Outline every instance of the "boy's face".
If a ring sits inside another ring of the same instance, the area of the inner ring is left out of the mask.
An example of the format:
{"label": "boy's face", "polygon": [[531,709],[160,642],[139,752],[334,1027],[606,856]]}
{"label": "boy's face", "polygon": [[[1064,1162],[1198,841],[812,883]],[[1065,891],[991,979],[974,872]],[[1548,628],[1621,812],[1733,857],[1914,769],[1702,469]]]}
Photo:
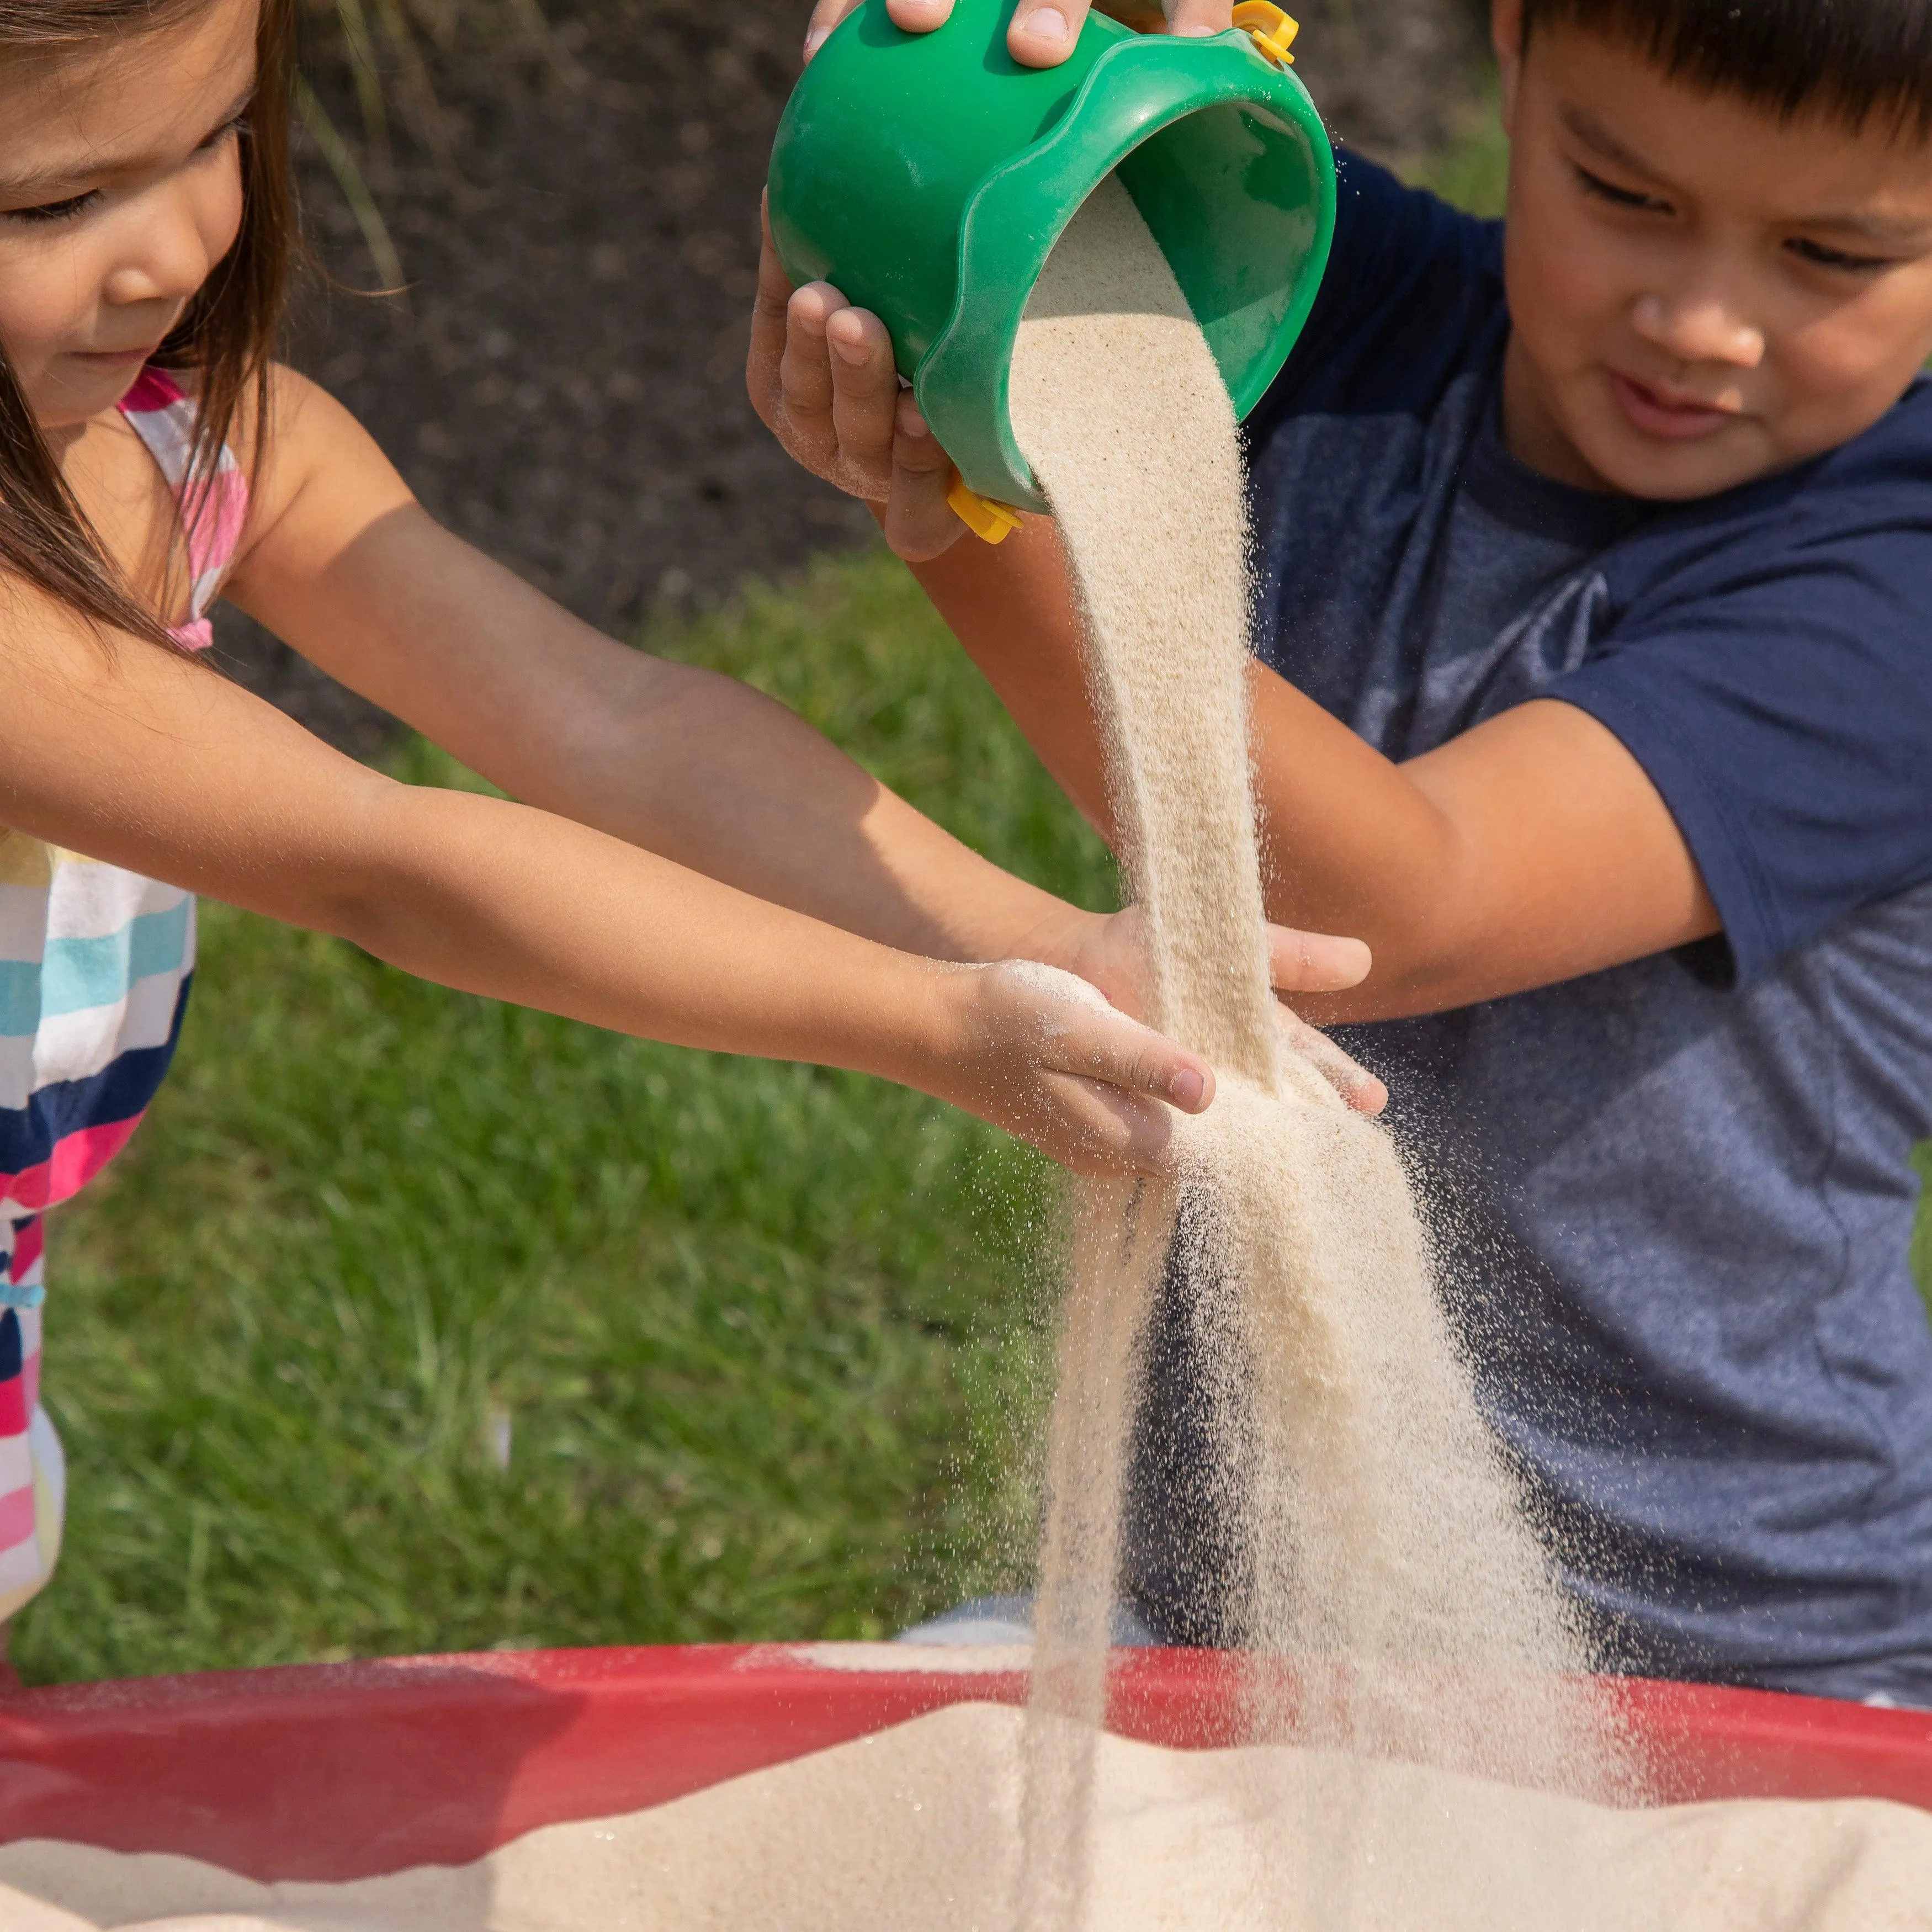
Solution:
{"label": "boy's face", "polygon": [[1892,131],[1880,116],[1857,134],[1815,114],[1784,125],[1765,109],[1670,80],[1639,52],[1564,23],[1539,24],[1526,51],[1521,47],[1520,0],[1496,0],[1496,30],[1511,148],[1505,265],[1514,332],[1505,367],[1503,417],[1509,447],[1534,468],[1564,482],[1660,500],[1694,500],[1758,478],[1839,445],[1869,427],[1897,398],[1932,351],[1932,146]]}

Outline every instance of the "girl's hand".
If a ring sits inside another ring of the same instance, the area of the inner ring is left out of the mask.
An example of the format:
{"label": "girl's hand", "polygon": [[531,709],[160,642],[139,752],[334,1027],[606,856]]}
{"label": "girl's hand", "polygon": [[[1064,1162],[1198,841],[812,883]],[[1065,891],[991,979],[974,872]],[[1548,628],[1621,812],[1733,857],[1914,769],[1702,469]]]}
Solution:
{"label": "girl's hand", "polygon": [[[1131,906],[1110,916],[1063,907],[1027,933],[1014,950],[1015,954],[1048,962],[1087,980],[1124,1012],[1138,1017],[1144,1012],[1144,959],[1140,942],[1141,910]],[[1268,928],[1271,984],[1278,994],[1335,992],[1354,987],[1365,980],[1372,962],[1369,948],[1360,940],[1272,926]],[[1378,1114],[1388,1100],[1387,1087],[1284,1004],[1278,1010],[1282,1036],[1291,1048],[1312,1062],[1351,1108],[1368,1114]]]}
{"label": "girl's hand", "polygon": [[[1061,63],[1070,53],[1089,8],[1089,0],[1018,0],[1006,37],[1007,49],[1016,62],[1044,68]],[[1178,34],[1200,35],[1224,31],[1231,23],[1232,0],[1167,0],[1166,30]],[[952,0],[887,0],[887,14],[902,32],[930,32],[946,22],[952,10]],[[862,3],[862,0],[819,0],[811,16],[804,46],[804,57],[808,62],[833,28]],[[1099,10],[1144,31],[1159,28],[1162,10],[1157,0],[1100,0]]]}
{"label": "girl's hand", "polygon": [[837,290],[821,281],[794,290],[777,257],[766,216],[747,365],[747,387],[754,408],[788,452],[807,470],[874,506],[890,548],[908,561],[927,561],[944,553],[964,532],[965,526],[946,503],[955,471],[897,374],[889,332],[876,314],[852,307]]}
{"label": "girl's hand", "polygon": [[1162,1172],[1174,1137],[1172,1109],[1201,1113],[1213,1099],[1214,1074],[1202,1060],[1112,1006],[1086,980],[1042,962],[1021,959],[952,969],[941,987],[945,1015],[928,1066],[911,1077],[914,1083],[1021,1136],[1076,1173]]}

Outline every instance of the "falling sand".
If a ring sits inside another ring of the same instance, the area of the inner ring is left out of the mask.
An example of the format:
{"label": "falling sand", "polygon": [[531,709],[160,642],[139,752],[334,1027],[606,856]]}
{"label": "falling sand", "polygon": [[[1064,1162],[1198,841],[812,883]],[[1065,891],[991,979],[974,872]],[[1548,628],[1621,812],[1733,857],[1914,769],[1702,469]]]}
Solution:
{"label": "falling sand", "polygon": [[[1218,1504],[1234,1527],[1240,1574],[1221,1580],[1251,1672],[1250,1734],[1257,1743],[1301,1742],[1330,1752],[1332,1778],[1249,1794],[1258,1833],[1276,1837],[1290,1808],[1315,1808],[1300,1863],[1279,1858],[1280,1911],[1315,1905],[1323,1922],[1343,1922],[1355,1877],[1383,1852],[1356,1788],[1370,1763],[1396,1756],[1537,1790],[1604,1799],[1633,1796],[1634,1770],[1585,1675],[1592,1660],[1484,1420],[1432,1284],[1430,1252],[1396,1150],[1384,1128],[1351,1111],[1285,1034],[1269,986],[1247,736],[1248,538],[1236,423],[1213,356],[1162,255],[1123,187],[1106,182],[1057,244],[1023,320],[1010,375],[1014,430],[1056,516],[1080,602],[1120,855],[1143,916],[1150,1022],[1210,1059],[1220,1084],[1206,1114],[1183,1124],[1177,1173],[1165,1182],[1085,1181],[1076,1189],[1058,1392],[1050,1424],[1020,1924],[1029,1932],[1074,1927],[1096,1877],[1088,1823],[1118,1562],[1124,1467],[1150,1306],[1171,1257],[1183,1269],[1206,1390]],[[1587,1896],[1571,1894],[1559,1848],[1525,1844],[1526,1862],[1544,1866],[1550,1922],[1577,1923]]]}

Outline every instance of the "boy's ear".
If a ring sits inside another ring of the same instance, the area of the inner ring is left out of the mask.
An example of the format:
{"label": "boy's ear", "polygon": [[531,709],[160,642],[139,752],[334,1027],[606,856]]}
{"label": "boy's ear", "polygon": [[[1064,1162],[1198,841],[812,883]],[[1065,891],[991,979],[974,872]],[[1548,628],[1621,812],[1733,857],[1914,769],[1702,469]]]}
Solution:
{"label": "boy's ear", "polygon": [[1498,63],[1501,84],[1501,119],[1506,136],[1513,131],[1514,108],[1522,62],[1524,48],[1523,0],[1491,0],[1491,33],[1492,45]]}

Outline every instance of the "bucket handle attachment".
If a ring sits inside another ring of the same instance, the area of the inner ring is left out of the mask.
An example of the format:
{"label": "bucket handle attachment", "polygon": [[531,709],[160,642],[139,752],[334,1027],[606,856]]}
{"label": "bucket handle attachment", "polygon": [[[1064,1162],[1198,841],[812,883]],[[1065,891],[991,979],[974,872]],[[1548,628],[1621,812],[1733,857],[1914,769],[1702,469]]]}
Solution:
{"label": "bucket handle attachment", "polygon": [[973,533],[988,544],[996,545],[1022,526],[1019,514],[1010,506],[973,491],[956,472],[946,500],[947,504]]}
{"label": "bucket handle attachment", "polygon": [[[1246,32],[1259,52],[1278,68],[1293,64],[1294,57],[1289,50],[1299,31],[1299,23],[1270,0],[1240,0],[1232,9],[1232,22],[1234,28]],[[976,536],[995,546],[1022,525],[1019,515],[1012,507],[972,490],[956,471],[946,500],[949,506]],[[1146,31],[1138,17],[1126,22],[1138,31]],[[1147,26],[1154,26],[1160,16],[1145,16]]]}
{"label": "bucket handle attachment", "polygon": [[1232,10],[1232,24],[1236,28],[1247,31],[1258,51],[1279,68],[1293,64],[1294,56],[1288,50],[1299,30],[1299,23],[1269,0],[1241,0]]}

